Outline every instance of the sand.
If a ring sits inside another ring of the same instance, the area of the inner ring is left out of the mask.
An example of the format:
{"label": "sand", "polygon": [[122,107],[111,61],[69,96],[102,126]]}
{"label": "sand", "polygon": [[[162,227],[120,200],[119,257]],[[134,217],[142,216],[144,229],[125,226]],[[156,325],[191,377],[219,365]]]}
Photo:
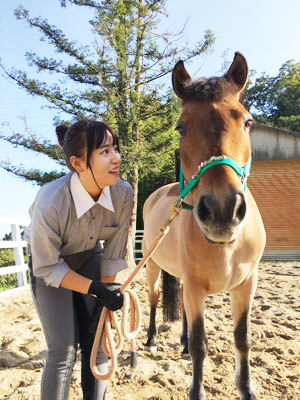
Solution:
{"label": "sand", "polygon": [[[251,316],[252,341],[251,368],[257,398],[267,400],[281,399],[290,400],[300,400],[300,262],[262,262],[259,267],[259,281]],[[138,338],[139,348],[137,369],[132,369],[129,364],[129,343],[125,344],[125,349],[119,356],[119,366],[117,372],[109,382],[106,400],[187,400],[192,375],[191,362],[182,359],[180,341],[181,321],[170,324],[163,323],[161,309],[158,309],[158,350],[155,355],[143,350],[149,318],[149,309],[147,299],[147,288],[143,269],[132,286],[139,297],[143,312],[143,323]],[[46,352],[46,344],[29,289],[8,297],[0,298],[0,400],[38,400],[42,373]],[[209,343],[209,353],[204,364],[204,384],[208,400],[240,399],[234,383],[234,362],[233,331],[228,292],[211,296],[207,299],[205,316],[206,332]],[[82,399],[80,384],[80,362],[76,361],[69,399],[76,400]],[[130,271],[125,271],[120,278],[121,283]]]}

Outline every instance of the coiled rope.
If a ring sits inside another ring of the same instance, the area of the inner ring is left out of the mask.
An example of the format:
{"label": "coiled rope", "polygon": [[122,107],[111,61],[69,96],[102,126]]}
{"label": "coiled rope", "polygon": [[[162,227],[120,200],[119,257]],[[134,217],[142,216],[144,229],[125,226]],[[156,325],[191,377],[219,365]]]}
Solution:
{"label": "coiled rope", "polygon": [[[131,283],[140,270],[146,263],[155,251],[160,245],[169,231],[173,219],[178,215],[182,208],[181,202],[175,202],[172,206],[171,211],[171,215],[166,223],[160,228],[161,232],[150,249],[146,253],[125,283],[121,286],[120,290],[124,296],[124,302],[122,310],[121,327],[115,313],[103,307],[98,324],[91,353],[90,362],[90,369],[96,379],[103,380],[109,379],[115,372],[117,365],[117,356],[122,350],[125,337],[131,341],[131,351],[134,359],[136,347],[136,343],[135,339],[140,329],[141,323],[141,307],[137,296],[134,291],[128,288]],[[104,352],[111,360],[111,364],[110,369],[107,374],[101,374],[96,365],[96,358],[100,340]],[[112,326],[116,329],[118,340],[116,345],[113,337]],[[130,310],[130,329],[128,329],[128,320]]]}

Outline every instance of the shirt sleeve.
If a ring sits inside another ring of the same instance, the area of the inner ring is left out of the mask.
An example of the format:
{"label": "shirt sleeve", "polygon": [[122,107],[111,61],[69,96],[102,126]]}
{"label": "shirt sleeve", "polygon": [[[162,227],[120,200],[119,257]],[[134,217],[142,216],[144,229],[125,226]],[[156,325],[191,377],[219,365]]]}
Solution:
{"label": "shirt sleeve", "polygon": [[118,227],[115,228],[113,233],[111,237],[105,241],[102,259],[101,260],[101,276],[111,276],[115,274],[121,270],[127,268],[127,265],[124,259],[126,251],[126,247],[128,238],[128,234],[130,219],[132,215],[133,203],[133,194],[131,186],[127,191],[127,195],[122,208],[120,215]]}
{"label": "shirt sleeve", "polygon": [[62,241],[60,235],[58,218],[54,210],[44,210],[37,206],[33,210],[30,234],[30,241],[33,263],[33,275],[44,280],[45,284],[54,287],[59,287],[63,278],[70,269],[61,256]]}

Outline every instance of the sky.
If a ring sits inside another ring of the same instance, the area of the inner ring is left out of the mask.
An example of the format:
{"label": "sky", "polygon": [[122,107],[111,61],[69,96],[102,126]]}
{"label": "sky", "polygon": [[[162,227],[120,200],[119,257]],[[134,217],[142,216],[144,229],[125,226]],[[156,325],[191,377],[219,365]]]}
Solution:
{"label": "sky", "polygon": [[[249,69],[257,71],[256,78],[264,72],[270,76],[276,76],[282,64],[292,59],[300,63],[300,26],[299,22],[300,0],[212,0],[208,1],[198,0],[166,0],[166,7],[168,17],[162,20],[160,26],[161,31],[180,29],[187,20],[185,38],[191,46],[203,39],[204,32],[209,29],[215,34],[216,40],[212,54],[194,60],[186,66],[193,77],[221,75],[224,58],[230,62],[237,50],[246,57]],[[28,66],[25,55],[26,51],[34,51],[40,56],[55,56],[51,46],[40,40],[40,35],[37,30],[31,28],[23,21],[17,20],[13,12],[19,4],[30,10],[32,17],[40,16],[48,20],[50,24],[62,29],[66,36],[83,44],[89,44],[92,38],[88,22],[92,16],[92,12],[81,7],[70,6],[61,9],[59,0],[1,0],[0,5],[0,58],[9,70],[13,67],[26,71],[34,78],[40,78],[35,69]],[[46,107],[47,103],[41,98],[28,95],[0,72],[0,133],[8,136],[11,132],[24,133],[24,117],[26,117],[27,129],[39,137],[56,142],[54,120],[57,112]],[[29,182],[25,182],[0,168],[0,216],[25,219],[29,219],[28,210],[34,199],[39,187]],[[37,168],[48,171],[56,168],[56,164],[46,157],[16,148],[0,139],[0,161],[10,161],[14,164],[28,168]],[[8,230],[8,226],[0,226],[0,240]],[[42,80],[50,83],[54,77],[43,74]]]}

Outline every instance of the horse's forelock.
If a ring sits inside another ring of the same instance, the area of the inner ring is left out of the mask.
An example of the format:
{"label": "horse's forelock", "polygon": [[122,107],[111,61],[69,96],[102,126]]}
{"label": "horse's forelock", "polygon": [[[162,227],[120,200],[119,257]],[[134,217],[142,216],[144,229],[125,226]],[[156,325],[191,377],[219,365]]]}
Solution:
{"label": "horse's forelock", "polygon": [[227,81],[225,77],[213,77],[209,78],[202,78],[192,81],[188,82],[184,87],[183,100],[188,101],[194,100],[211,101],[220,101],[225,98],[229,94],[233,94],[235,89],[232,84],[232,83]]}

